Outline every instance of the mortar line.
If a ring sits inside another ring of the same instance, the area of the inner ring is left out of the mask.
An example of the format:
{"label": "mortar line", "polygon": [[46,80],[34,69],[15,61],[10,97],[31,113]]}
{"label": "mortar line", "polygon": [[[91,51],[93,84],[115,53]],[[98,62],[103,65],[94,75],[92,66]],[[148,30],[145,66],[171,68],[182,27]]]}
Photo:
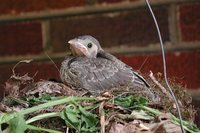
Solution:
{"label": "mortar line", "polygon": [[[136,8],[143,7],[145,7],[146,6],[144,1],[129,2],[125,1],[126,2],[118,3],[110,5],[109,4],[105,6],[103,5],[98,4],[90,6],[88,5],[81,7],[73,7],[66,9],[55,10],[36,12],[38,11],[34,11],[26,13],[25,13],[22,15],[15,16],[9,15],[1,15],[0,18],[0,23],[4,23],[21,21],[40,20],[49,19],[59,17],[67,17],[80,15],[84,15],[102,13],[115,12],[119,11],[132,10]],[[155,0],[157,1],[152,1],[152,6],[167,5],[171,4],[172,3],[178,3],[189,2],[188,0]],[[199,0],[190,0],[190,2],[198,1]]]}
{"label": "mortar line", "polygon": [[43,43],[43,47],[45,52],[50,53],[52,52],[52,47],[50,41],[50,22],[47,20],[43,20],[42,22],[41,20],[42,26],[42,31],[43,41],[42,39]]}
{"label": "mortar line", "polygon": [[[159,54],[160,52],[160,48],[158,44],[154,44],[152,48],[152,46],[142,47],[128,47],[124,48],[114,47],[105,49],[105,51],[107,51],[111,53],[117,55],[115,56],[122,55],[127,55],[125,56],[132,55],[130,56],[139,55],[155,54]],[[33,59],[34,61],[38,61],[40,62],[45,61],[49,61],[49,59],[45,54],[42,54],[38,55],[26,55],[22,57],[22,56],[4,57],[0,57],[0,65],[7,64],[11,64],[16,63],[21,60],[29,59]],[[175,45],[169,44],[165,44],[166,52],[176,52],[189,51],[187,52],[194,51],[200,51],[200,44],[192,44],[185,43],[187,44],[182,43],[181,45],[179,44]],[[71,52],[65,52],[59,53],[49,54],[53,61],[60,61],[64,60],[65,56]]]}
{"label": "mortar line", "polygon": [[178,35],[179,37],[178,33],[177,16],[176,12],[177,14],[176,9],[177,5],[175,4],[171,4],[169,8],[169,21],[168,19],[169,25],[169,33],[170,39],[173,45],[176,45],[178,41]]}

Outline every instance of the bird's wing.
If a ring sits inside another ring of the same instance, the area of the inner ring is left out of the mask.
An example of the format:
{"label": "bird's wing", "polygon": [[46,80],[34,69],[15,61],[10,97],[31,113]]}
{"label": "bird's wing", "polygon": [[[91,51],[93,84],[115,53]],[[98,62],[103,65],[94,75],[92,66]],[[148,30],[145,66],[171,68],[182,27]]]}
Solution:
{"label": "bird's wing", "polygon": [[146,84],[139,78],[141,77],[136,76],[131,69],[127,67],[124,63],[121,63],[109,60],[102,58],[95,58],[87,59],[89,58],[78,57],[76,61],[72,62],[69,69],[74,75],[74,78],[76,75],[77,79],[77,80],[81,80],[82,86],[83,88],[88,89],[91,93],[96,94],[100,93],[108,89],[122,85],[126,85],[131,84],[131,86],[143,86]]}
{"label": "bird's wing", "polygon": [[142,86],[142,87],[146,86],[148,89],[150,86],[145,79],[134,70],[133,69],[133,68],[129,66],[117,58],[111,54],[104,51],[100,51],[99,53],[99,57],[101,57],[106,59],[111,60],[115,62],[121,66],[125,67],[126,69],[127,71],[127,69],[132,71],[133,75],[134,75],[134,79],[132,81],[132,85],[135,86]]}

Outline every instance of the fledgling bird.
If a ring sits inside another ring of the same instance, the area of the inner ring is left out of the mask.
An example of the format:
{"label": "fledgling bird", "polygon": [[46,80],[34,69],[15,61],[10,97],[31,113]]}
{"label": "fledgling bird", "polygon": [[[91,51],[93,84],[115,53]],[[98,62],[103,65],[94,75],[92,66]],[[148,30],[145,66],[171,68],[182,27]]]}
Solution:
{"label": "fledgling bird", "polygon": [[130,67],[109,53],[104,51],[100,45],[97,39],[89,35],[83,35],[85,36],[80,36],[67,42],[70,44],[70,48],[74,56],[69,56],[62,62],[60,70],[60,76],[62,81],[67,84],[75,87],[76,88],[83,88],[87,90],[94,95],[98,95],[112,88],[122,86],[128,86],[128,88],[132,88],[133,91],[140,91],[146,94],[151,100],[155,101],[157,96],[154,94],[146,80]]}

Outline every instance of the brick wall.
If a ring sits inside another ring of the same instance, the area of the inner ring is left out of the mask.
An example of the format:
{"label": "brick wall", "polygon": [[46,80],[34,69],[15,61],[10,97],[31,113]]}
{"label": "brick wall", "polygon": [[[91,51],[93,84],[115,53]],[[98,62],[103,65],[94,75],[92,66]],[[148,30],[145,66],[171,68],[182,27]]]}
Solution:
{"label": "brick wall", "polygon": [[[34,62],[22,66],[17,68],[17,72],[21,74],[28,72],[31,76],[37,71],[36,80],[53,78],[59,80],[59,75],[57,70],[44,53],[45,51],[55,61],[58,67],[69,50],[66,44],[68,40],[79,35],[88,34],[92,35],[97,38],[105,49],[116,55],[122,60],[137,70],[147,74],[151,70],[155,73],[163,71],[158,37],[154,23],[145,3],[144,0],[58,0],[60,1],[52,0],[16,0],[1,0],[0,3],[0,91],[2,96],[4,83],[10,76],[12,72],[12,68],[18,61],[26,59],[34,59]],[[177,80],[190,89],[196,90],[200,88],[200,2],[197,0],[150,0],[154,11],[159,23],[164,42],[167,52],[167,69],[169,77],[175,77]],[[143,63],[147,58],[147,62]]]}

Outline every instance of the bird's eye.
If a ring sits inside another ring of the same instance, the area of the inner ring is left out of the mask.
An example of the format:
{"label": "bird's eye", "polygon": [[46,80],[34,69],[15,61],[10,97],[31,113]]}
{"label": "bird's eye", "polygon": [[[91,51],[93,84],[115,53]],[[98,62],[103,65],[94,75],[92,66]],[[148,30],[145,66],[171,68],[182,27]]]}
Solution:
{"label": "bird's eye", "polygon": [[92,46],[92,43],[88,43],[87,46],[89,48],[93,47]]}

